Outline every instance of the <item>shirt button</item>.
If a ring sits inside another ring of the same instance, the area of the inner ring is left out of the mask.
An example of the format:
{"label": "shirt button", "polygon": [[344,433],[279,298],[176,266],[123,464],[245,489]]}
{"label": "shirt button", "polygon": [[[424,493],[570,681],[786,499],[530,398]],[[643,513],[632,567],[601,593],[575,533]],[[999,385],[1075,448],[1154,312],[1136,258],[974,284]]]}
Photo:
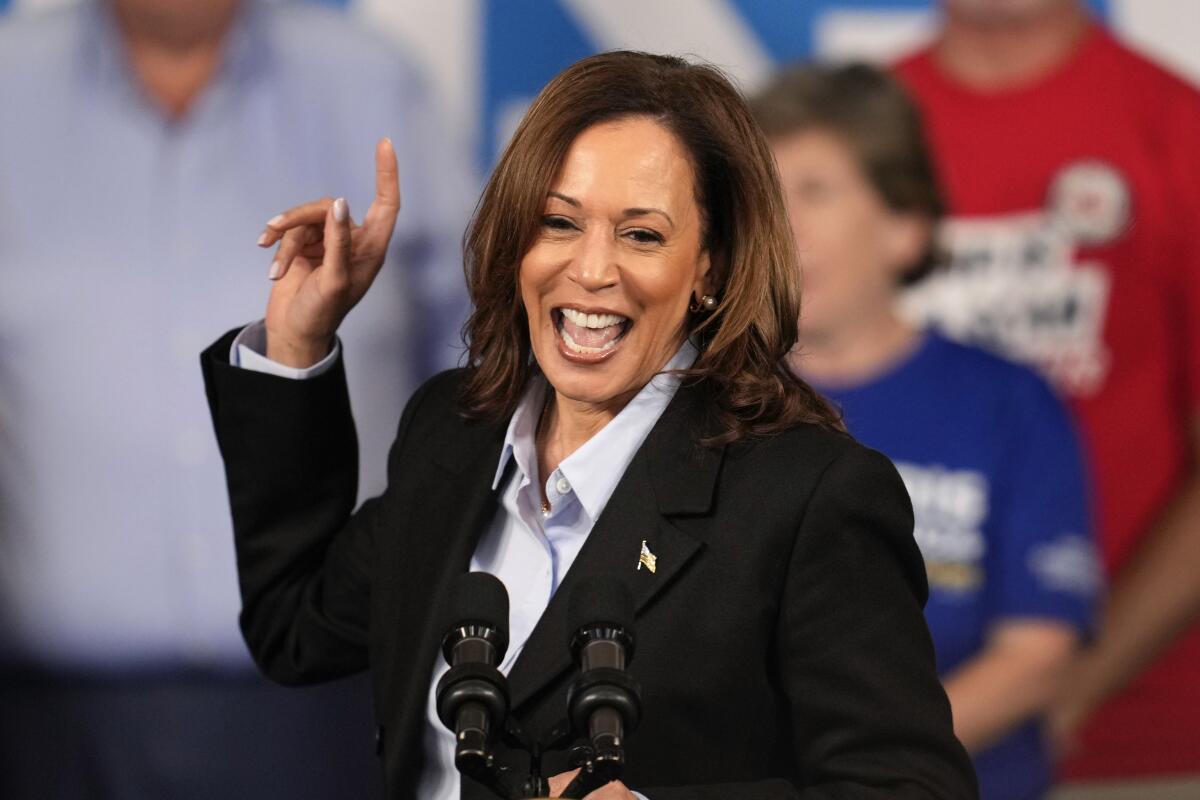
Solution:
{"label": "shirt button", "polygon": [[571,490],[570,482],[564,477],[560,477],[556,484],[556,489],[560,495],[567,495]]}

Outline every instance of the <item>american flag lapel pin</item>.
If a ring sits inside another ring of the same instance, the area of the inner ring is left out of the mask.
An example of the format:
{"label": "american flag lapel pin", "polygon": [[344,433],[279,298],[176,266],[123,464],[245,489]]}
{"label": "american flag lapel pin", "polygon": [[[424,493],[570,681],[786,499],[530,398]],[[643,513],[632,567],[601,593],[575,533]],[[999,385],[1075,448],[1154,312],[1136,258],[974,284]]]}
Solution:
{"label": "american flag lapel pin", "polygon": [[647,544],[646,539],[641,542],[641,548],[637,570],[640,571],[644,565],[650,573],[656,573],[656,563],[657,557],[652,553]]}

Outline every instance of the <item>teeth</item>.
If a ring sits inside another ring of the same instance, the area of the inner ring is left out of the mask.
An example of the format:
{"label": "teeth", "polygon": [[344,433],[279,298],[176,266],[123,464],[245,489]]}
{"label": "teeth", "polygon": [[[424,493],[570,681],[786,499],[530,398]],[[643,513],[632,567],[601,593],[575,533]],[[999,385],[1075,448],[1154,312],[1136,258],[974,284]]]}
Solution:
{"label": "teeth", "polygon": [[610,341],[602,347],[593,347],[578,345],[565,329],[560,329],[560,334],[567,347],[575,353],[588,355],[605,352],[612,349],[620,339]]}
{"label": "teeth", "polygon": [[588,314],[569,308],[562,308],[561,312],[563,316],[577,326],[595,329],[601,329],[626,322],[626,317],[614,314]]}

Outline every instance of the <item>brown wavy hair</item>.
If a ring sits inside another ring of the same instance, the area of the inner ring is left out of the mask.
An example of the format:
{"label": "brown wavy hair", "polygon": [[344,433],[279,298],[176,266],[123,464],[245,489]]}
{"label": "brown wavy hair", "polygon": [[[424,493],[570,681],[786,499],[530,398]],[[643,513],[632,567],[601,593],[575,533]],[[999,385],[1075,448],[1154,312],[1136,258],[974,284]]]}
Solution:
{"label": "brown wavy hair", "polygon": [[463,331],[468,350],[468,372],[461,395],[462,413],[471,418],[499,421],[511,416],[537,366],[532,357],[526,314],[519,295],[518,272],[521,259],[535,241],[548,194],[577,135],[597,123],[635,116],[649,117],[674,133],[690,156],[718,304],[712,312],[689,315],[689,334],[701,353],[684,380],[708,384],[717,428],[704,442],[717,444],[774,434],[804,422],[842,430],[839,416],[820,395],[789,370],[784,360],[796,341],[800,294],[797,258],[770,147],[740,94],[718,68],[673,57],[620,50],[586,58],[557,75],[534,100],[488,182],[466,235],[464,266],[474,309]]}

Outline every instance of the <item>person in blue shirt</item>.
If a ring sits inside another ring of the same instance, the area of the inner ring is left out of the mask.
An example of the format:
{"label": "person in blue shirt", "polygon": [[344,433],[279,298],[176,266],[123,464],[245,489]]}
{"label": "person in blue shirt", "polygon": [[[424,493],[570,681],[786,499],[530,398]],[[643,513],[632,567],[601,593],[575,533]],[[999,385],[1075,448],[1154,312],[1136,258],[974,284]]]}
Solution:
{"label": "person in blue shirt", "polygon": [[460,237],[474,197],[468,154],[441,125],[421,78],[401,53],[330,8],[257,0],[94,0],[65,9],[4,20],[0,35],[0,798],[36,798],[363,798],[377,782],[373,723],[363,682],[293,694],[269,685],[256,674],[237,626],[240,603],[228,507],[219,502],[225,483],[195,360],[213,327],[257,316],[268,261],[254,244],[262,225],[291,197],[348,194],[352,207],[366,207],[375,174],[371,151],[381,136],[392,139],[407,202],[378,288],[345,332],[359,430],[363,496],[383,489],[385,456],[406,397],[423,377],[456,363],[467,299],[462,286]]}
{"label": "person in blue shirt", "polygon": [[837,67],[797,66],[780,74],[753,102],[758,117],[771,139],[801,261],[804,297],[792,367],[840,408],[850,433],[893,459],[913,500],[916,538],[925,559],[930,589],[926,612],[958,737],[973,755],[984,800],[1029,800],[1043,796],[1052,779],[1052,765],[1038,723],[1089,627],[1098,576],[1090,535],[1089,504],[1080,446],[1063,405],[1034,372],[908,324],[897,304],[900,288],[925,276],[938,263],[935,230],[943,206],[916,110],[894,80],[870,66]]}

